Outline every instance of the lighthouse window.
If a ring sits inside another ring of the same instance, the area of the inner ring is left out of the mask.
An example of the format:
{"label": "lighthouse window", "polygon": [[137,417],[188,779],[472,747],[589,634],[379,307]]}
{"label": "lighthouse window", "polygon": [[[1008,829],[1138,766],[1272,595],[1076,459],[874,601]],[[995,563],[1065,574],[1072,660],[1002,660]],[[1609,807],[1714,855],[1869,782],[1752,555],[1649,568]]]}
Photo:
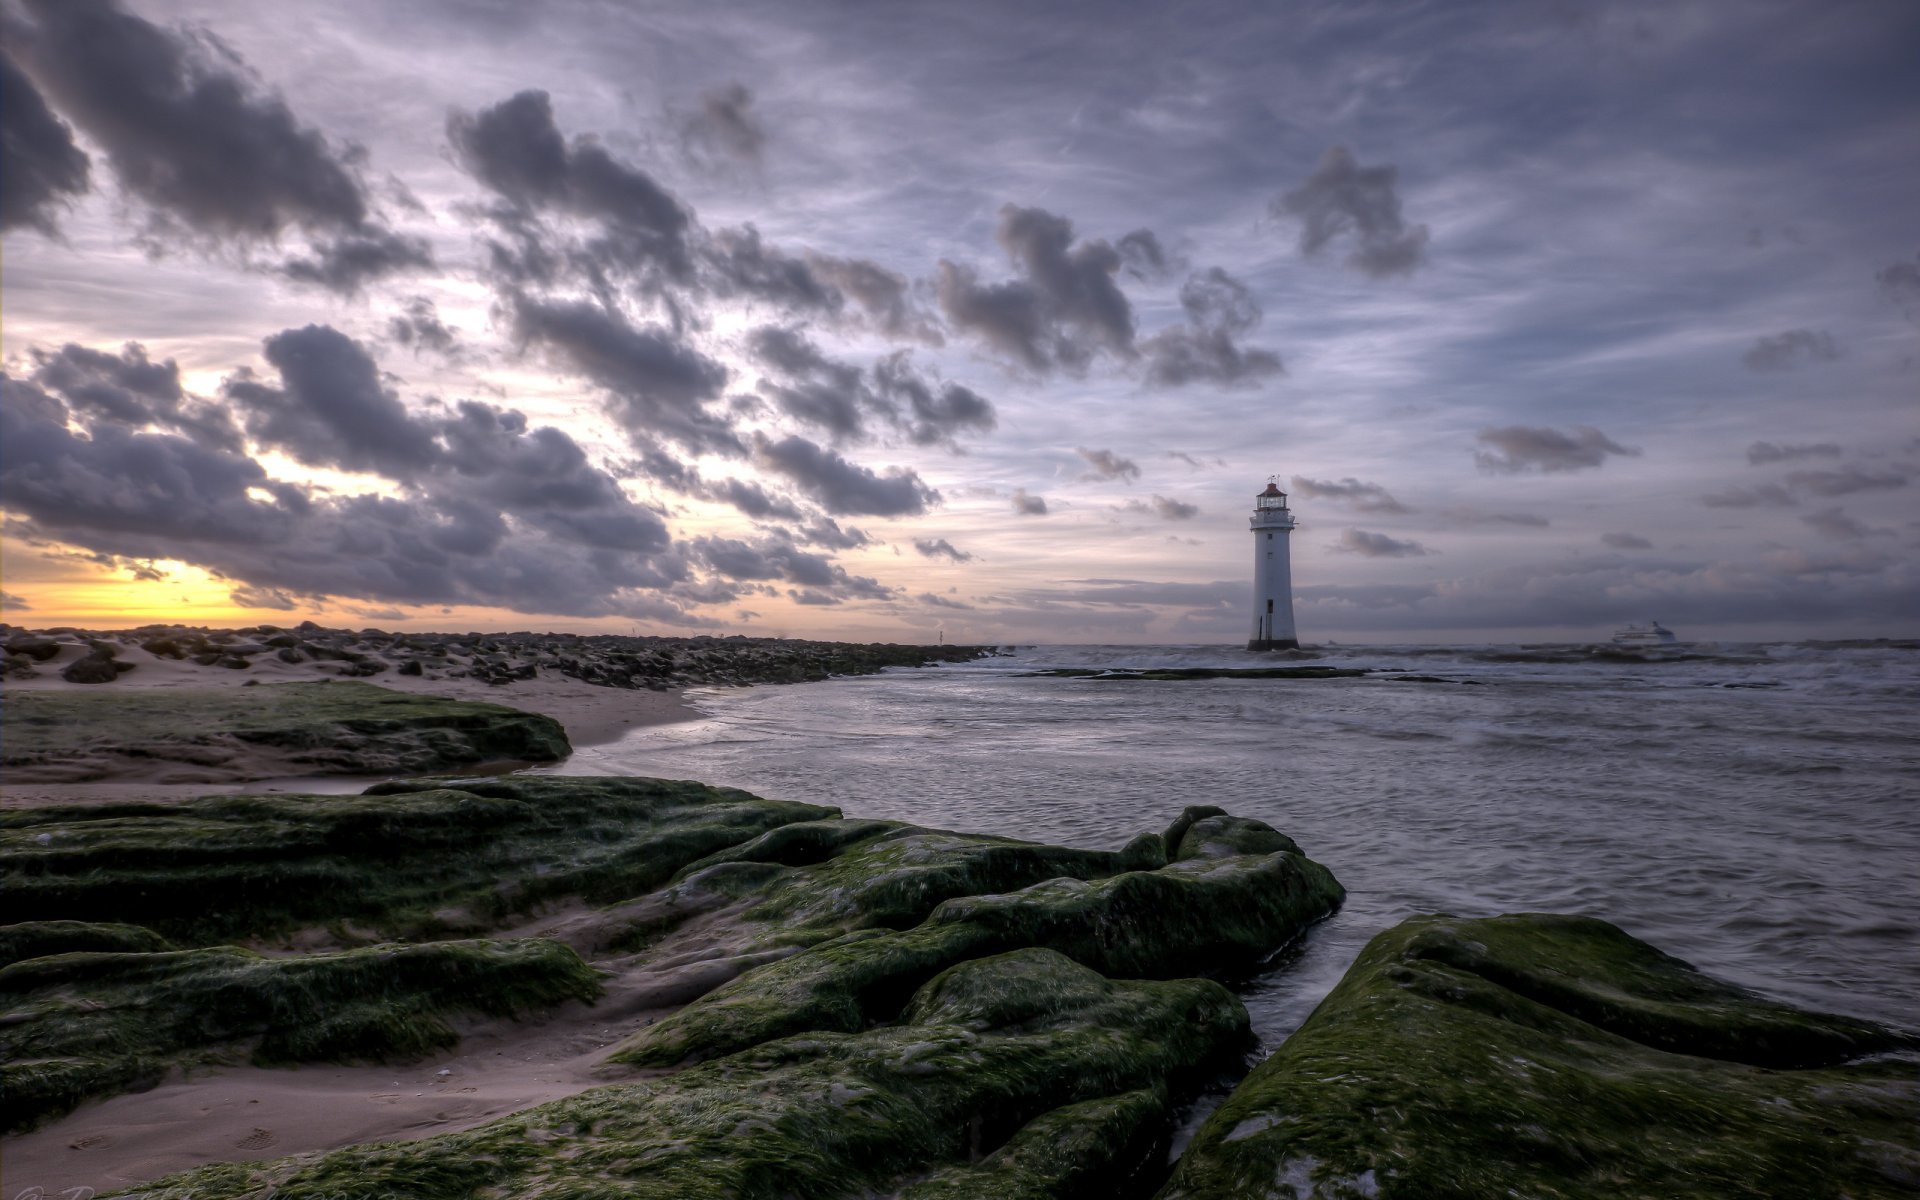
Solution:
{"label": "lighthouse window", "polygon": [[1266,603],[1267,611],[1269,615],[1273,613],[1274,603],[1273,599],[1268,599]]}
{"label": "lighthouse window", "polygon": [[1269,532],[1268,537],[1269,541],[1273,540],[1273,534]]}

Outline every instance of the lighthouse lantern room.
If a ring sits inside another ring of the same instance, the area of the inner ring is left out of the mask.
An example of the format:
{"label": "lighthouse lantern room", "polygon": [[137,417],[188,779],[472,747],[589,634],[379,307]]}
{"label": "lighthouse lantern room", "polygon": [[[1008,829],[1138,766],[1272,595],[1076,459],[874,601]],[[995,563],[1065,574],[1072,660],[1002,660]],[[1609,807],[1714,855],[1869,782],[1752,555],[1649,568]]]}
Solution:
{"label": "lighthouse lantern room", "polygon": [[1266,489],[1256,497],[1251,526],[1255,541],[1254,590],[1255,611],[1252,637],[1247,649],[1256,651],[1298,648],[1292,608],[1289,551],[1289,534],[1295,527],[1294,517],[1287,507],[1286,496],[1271,477]]}

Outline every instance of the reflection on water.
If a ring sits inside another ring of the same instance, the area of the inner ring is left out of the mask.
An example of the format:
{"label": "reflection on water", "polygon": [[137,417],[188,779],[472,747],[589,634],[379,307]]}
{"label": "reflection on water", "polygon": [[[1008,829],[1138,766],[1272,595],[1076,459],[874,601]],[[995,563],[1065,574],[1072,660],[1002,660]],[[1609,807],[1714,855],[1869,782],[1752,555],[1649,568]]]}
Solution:
{"label": "reflection on water", "polygon": [[637,731],[618,743],[584,750],[555,771],[687,777],[871,816],[1113,849],[1141,830],[1163,828],[1185,805],[1210,803],[1275,824],[1333,870],[1350,891],[1348,903],[1277,970],[1243,989],[1257,1029],[1269,1046],[1299,1024],[1373,934],[1412,913],[1551,911],[1599,915],[1719,976],[1810,1006],[1909,1023],[1920,1009],[1919,758],[1911,722],[1920,693],[1920,652],[1900,647],[1689,647],[1668,661],[1598,659],[1577,649],[1344,648],[1321,655],[1329,663],[1413,670],[1448,682],[1393,682],[1383,678],[1120,683],[1022,676],[1036,666],[1248,665],[1253,656],[1222,648],[1034,648],[1011,658],[810,685],[695,692],[706,721]]}

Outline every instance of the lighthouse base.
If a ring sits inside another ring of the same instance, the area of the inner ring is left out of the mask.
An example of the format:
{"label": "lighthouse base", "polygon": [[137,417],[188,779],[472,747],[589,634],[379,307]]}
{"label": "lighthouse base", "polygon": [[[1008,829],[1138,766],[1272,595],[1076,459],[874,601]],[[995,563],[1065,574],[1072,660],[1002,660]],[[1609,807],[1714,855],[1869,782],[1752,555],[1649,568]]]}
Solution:
{"label": "lighthouse base", "polygon": [[1249,641],[1246,648],[1251,651],[1295,650],[1299,648],[1299,642],[1295,639],[1255,639]]}

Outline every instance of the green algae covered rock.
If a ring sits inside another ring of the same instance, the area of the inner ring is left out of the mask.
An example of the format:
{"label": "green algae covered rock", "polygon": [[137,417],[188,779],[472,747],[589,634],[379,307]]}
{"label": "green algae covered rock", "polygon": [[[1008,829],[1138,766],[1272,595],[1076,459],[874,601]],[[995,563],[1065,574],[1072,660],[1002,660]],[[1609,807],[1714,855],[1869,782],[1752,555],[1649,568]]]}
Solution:
{"label": "green algae covered rock", "polygon": [[359,682],[330,681],[235,688],[91,689],[84,691],[15,690],[6,696],[0,764],[16,782],[78,782],[112,777],[131,764],[171,763],[179,782],[212,783],[285,776],[336,774],[427,774],[505,760],[550,763],[572,752],[563,727],[551,718],[498,705],[386,689]]}
{"label": "green algae covered rock", "polygon": [[1137,1133],[1162,1115],[1165,1093],[1200,1065],[1240,1050],[1248,1036],[1246,1012],[1230,992],[1212,981],[1113,982],[1048,951],[1031,950],[961,964],[929,981],[912,1000],[902,1023],[857,1034],[822,1033],[782,1039],[657,1080],[601,1087],[467,1131],[411,1142],[351,1148],[304,1159],[212,1167],[159,1181],[149,1190],[207,1200],[271,1193],[282,1200],[375,1193],[401,1200],[446,1200],[469,1196],[673,1198],[870,1195],[917,1185],[926,1196],[1060,1194],[1052,1184],[1124,1175],[1138,1155]]}
{"label": "green algae covered rock", "polygon": [[149,952],[77,951],[23,960],[0,970],[0,1128],[21,1128],[66,1110],[83,1099],[158,1081],[169,1067],[250,1055],[257,1062],[376,1060],[417,1055],[457,1040],[442,1016],[459,1011],[508,1017],[571,999],[591,1000],[600,992],[599,975],[566,946],[540,939],[379,946],[325,954],[269,958],[235,947]]}
{"label": "green algae covered rock", "polygon": [[1415,918],[1378,936],[1302,1028],[1251,1074],[1200,1130],[1162,1194],[1163,1199],[1219,1196],[1433,1198],[1520,1196],[1575,1200],[1633,1197],[1690,1200],[1783,1196],[1870,1198],[1914,1195],[1920,1175],[1920,1042],[1858,1019],[1808,1013],[1720,983],[1600,920],[1525,913],[1493,919]]}
{"label": "green algae covered rock", "polygon": [[136,802],[0,811],[0,882],[17,920],[136,921],[178,941],[197,944],[275,933],[316,923],[355,921],[393,935],[419,936],[449,929],[487,929],[545,900],[573,896],[602,904],[651,892],[692,862],[787,823],[833,816],[832,808],[762,799],[745,792],[667,780],[564,777],[502,777],[459,781],[406,781],[380,785],[365,795],[230,795],[170,804]]}
{"label": "green algae covered rock", "polygon": [[163,937],[144,927],[121,923],[100,923],[64,920],[24,922],[0,927],[0,967],[31,958],[82,951],[106,951],[139,952],[170,950],[176,948]]}
{"label": "green algae covered rock", "polygon": [[[797,869],[774,885],[775,900],[747,910],[748,917],[795,911],[800,895],[817,897],[805,910],[816,923],[834,914],[854,929],[747,972],[624,1041],[613,1060],[644,1066],[669,1066],[731,1054],[771,1039],[809,1030],[852,1032],[893,1018],[904,999],[937,973],[967,958],[1045,946],[1111,977],[1159,978],[1238,971],[1259,963],[1336,907],[1345,893],[1327,869],[1295,852],[1237,854],[1225,832],[1210,844],[1221,854],[1165,865],[1163,837],[1149,834],[1110,856],[913,830],[824,863],[835,885],[822,887],[811,870]],[[920,899],[965,885],[969,891],[940,902],[917,927],[895,930],[864,928],[859,909],[842,911],[843,897],[880,895],[889,906],[909,892]],[[986,890],[998,880],[1023,878],[1041,866],[1058,874],[1005,893]],[[1241,822],[1234,834],[1258,845],[1285,838],[1257,822]],[[1135,862],[1158,863],[1157,869],[1128,869]],[[983,870],[982,861],[1016,867]]]}

